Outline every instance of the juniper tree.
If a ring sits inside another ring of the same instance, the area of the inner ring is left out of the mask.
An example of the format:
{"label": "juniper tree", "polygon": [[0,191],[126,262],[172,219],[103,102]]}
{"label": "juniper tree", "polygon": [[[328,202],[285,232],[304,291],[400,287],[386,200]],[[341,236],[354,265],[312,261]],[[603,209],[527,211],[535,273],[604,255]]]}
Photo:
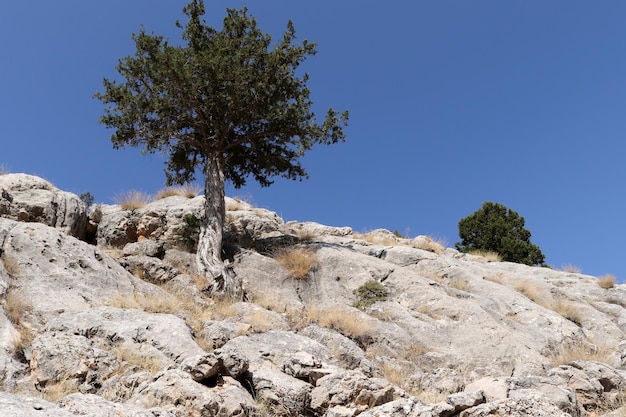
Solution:
{"label": "juniper tree", "polygon": [[322,122],[318,122],[312,108],[307,73],[298,74],[297,69],[306,58],[316,54],[316,44],[304,40],[297,44],[294,26],[290,20],[280,41],[273,43],[270,35],[262,32],[246,8],[240,10],[228,9],[221,31],[208,26],[203,18],[205,7],[202,0],[194,0],[182,9],[188,20],[185,26],[176,20],[176,26],[182,30],[181,45],[170,44],[166,38],[142,30],[133,36],[136,48],[135,54],[120,59],[116,68],[123,81],[104,79],[104,90],[94,95],[106,105],[100,122],[116,131],[110,137],[115,148],[127,146],[141,147],[144,153],[162,152],[168,156],[165,172],[167,185],[187,183],[194,180],[197,173],[204,176],[205,210],[197,252],[198,269],[206,275],[208,287],[214,294],[237,293],[235,276],[222,260],[222,242],[225,217],[225,181],[230,181],[238,189],[251,177],[263,186],[270,186],[275,175],[290,179],[304,179],[308,176],[300,161],[301,157],[316,144],[332,144],[345,140],[344,129],[349,113],[328,109]]}
{"label": "juniper tree", "polygon": [[538,246],[530,242],[531,232],[524,227],[526,220],[516,212],[498,203],[486,202],[479,210],[461,220],[458,225],[461,242],[454,243],[457,249],[464,252],[469,252],[475,250],[493,251],[501,255],[502,260],[530,265],[544,265],[545,256]]}

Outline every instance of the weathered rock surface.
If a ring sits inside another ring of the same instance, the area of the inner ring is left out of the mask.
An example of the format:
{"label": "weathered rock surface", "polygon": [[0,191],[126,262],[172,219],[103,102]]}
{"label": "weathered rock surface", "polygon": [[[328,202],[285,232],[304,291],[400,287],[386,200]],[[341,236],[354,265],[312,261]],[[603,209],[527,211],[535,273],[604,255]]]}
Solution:
{"label": "weathered rock surface", "polygon": [[[0,416],[252,416],[365,417],[600,416],[621,416],[626,380],[626,285],[602,289],[594,277],[517,264],[493,262],[445,248],[424,235],[407,240],[382,229],[360,236],[347,227],[336,227],[307,222],[284,222],[277,214],[234,199],[226,199],[228,254],[245,293],[243,300],[211,300],[203,291],[202,281],[194,272],[194,255],[181,245],[181,232],[192,233],[184,215],[203,216],[203,198],[168,197],[132,211],[113,205],[92,205],[88,219],[96,246],[82,241],[84,208],[79,199],[35,177],[14,174],[0,179]],[[304,279],[295,279],[271,254],[295,246],[312,249],[318,263]],[[371,282],[380,283],[387,293],[377,301],[356,309],[357,289]]]}
{"label": "weathered rock surface", "polygon": [[59,190],[49,182],[38,177],[24,174],[6,174],[0,176],[0,216],[22,222],[39,222],[58,229],[67,234],[80,238],[84,237],[87,220],[85,205],[75,194]]}

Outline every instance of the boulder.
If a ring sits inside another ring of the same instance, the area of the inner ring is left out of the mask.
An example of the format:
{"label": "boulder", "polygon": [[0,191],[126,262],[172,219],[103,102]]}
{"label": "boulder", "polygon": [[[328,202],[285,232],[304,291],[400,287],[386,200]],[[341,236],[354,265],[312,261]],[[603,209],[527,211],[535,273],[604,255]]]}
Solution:
{"label": "boulder", "polygon": [[347,406],[352,408],[361,412],[371,408],[394,400],[397,394],[401,394],[388,381],[378,378],[370,378],[358,371],[340,371],[319,379],[311,393],[311,408],[318,413],[323,414],[331,407],[340,406]]}
{"label": "boulder", "polygon": [[79,197],[74,194],[60,190],[47,181],[38,177],[24,174],[6,174],[0,176],[0,217],[22,222],[38,222],[58,229],[64,233],[81,239],[84,238],[87,220],[86,207]]}

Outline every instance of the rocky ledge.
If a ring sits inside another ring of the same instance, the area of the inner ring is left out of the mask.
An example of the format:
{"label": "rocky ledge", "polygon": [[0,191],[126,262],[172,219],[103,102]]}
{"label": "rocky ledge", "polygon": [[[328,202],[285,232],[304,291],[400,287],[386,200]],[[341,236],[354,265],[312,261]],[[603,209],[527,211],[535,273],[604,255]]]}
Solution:
{"label": "rocky ledge", "polygon": [[284,222],[277,214],[228,197],[227,202],[227,255],[242,285],[244,300],[215,300],[207,296],[194,269],[194,220],[202,215],[203,198],[174,195],[131,210],[115,205],[94,205],[87,210],[80,199],[39,178],[21,174],[0,175],[0,415],[5,416],[318,416],[331,417],[366,416],[459,417],[500,416],[625,416],[626,362],[626,287],[580,274],[489,260],[446,248],[421,235],[413,239],[398,238],[385,229],[357,235],[349,228],[299,222]]}

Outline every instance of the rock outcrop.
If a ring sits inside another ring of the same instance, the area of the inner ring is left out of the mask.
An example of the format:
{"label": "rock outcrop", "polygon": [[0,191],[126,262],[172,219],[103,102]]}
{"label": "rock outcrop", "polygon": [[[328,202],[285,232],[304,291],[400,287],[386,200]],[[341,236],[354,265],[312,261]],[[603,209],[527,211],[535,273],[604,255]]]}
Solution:
{"label": "rock outcrop", "polygon": [[[623,416],[626,385],[626,286],[600,287],[595,277],[517,264],[496,262],[443,247],[424,236],[404,240],[383,229],[361,236],[348,227],[332,227],[309,222],[285,222],[275,213],[227,198],[227,254],[244,290],[243,300],[211,299],[204,292],[193,262],[194,220],[203,215],[203,198],[168,197],[131,211],[115,205],[94,205],[88,215],[79,198],[35,177],[17,174],[0,176],[0,415],[7,416],[324,416],[472,417],[493,416]],[[309,264],[309,272],[294,274],[278,253]],[[95,242],[84,241],[86,227]]]}
{"label": "rock outcrop", "polygon": [[59,190],[49,182],[38,177],[24,174],[6,174],[0,176],[0,217],[16,220],[22,222],[39,222],[58,229],[65,233],[82,239],[85,235],[87,219],[84,204],[79,197],[71,193]]}

